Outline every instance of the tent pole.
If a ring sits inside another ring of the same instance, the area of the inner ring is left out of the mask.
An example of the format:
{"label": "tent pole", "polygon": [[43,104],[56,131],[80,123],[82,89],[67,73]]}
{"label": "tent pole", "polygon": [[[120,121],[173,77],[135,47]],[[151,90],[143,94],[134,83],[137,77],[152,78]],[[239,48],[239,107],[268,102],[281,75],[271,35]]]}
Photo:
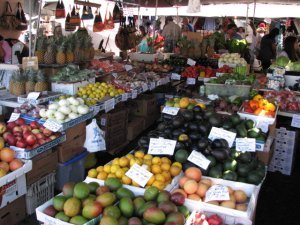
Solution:
{"label": "tent pole", "polygon": [[247,2],[247,6],[246,17],[245,29],[246,33],[248,31],[248,27],[247,23],[248,25],[249,11],[249,5]]}
{"label": "tent pole", "polygon": [[[153,37],[152,46],[154,52],[155,38],[155,25],[154,23],[153,30]],[[156,0],[155,13],[155,22],[156,24],[157,16],[157,12],[158,4],[158,0]]]}
{"label": "tent pole", "polygon": [[29,41],[30,39],[29,44],[29,57],[33,56],[32,55],[32,2],[33,1],[29,0]]}
{"label": "tent pole", "polygon": [[37,42],[39,29],[40,25],[41,10],[41,9],[43,1],[44,0],[40,0],[39,3],[38,19],[37,24],[37,29],[36,36],[35,38],[33,51],[35,51]]}

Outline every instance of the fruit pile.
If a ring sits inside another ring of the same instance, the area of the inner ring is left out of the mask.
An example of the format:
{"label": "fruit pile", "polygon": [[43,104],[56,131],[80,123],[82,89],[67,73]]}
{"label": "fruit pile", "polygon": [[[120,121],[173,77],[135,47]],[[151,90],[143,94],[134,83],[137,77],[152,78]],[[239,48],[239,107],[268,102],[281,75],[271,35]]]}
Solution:
{"label": "fruit pile", "polygon": [[186,218],[189,214],[188,210],[184,205],[183,207],[184,198],[179,199],[177,193],[171,194],[166,191],[159,192],[158,188],[152,187],[148,187],[145,191],[143,196],[135,197],[133,193],[125,188],[118,188],[116,195],[120,200],[118,204],[105,208],[99,225],[113,225],[126,224],[130,225],[153,224],[178,225],[184,225]]}
{"label": "fruit pile", "polygon": [[94,105],[99,101],[105,97],[107,96],[110,97],[115,97],[124,93],[125,93],[123,89],[114,88],[116,87],[114,85],[103,82],[102,83],[98,82],[94,83],[96,84],[88,84],[88,85],[84,87],[80,87],[78,93],[76,94],[84,99],[85,99],[86,104],[89,105]]}
{"label": "fruit pile", "polygon": [[24,163],[19,159],[16,159],[15,156],[15,151],[9,148],[4,148],[4,141],[2,137],[0,137],[0,174],[0,178],[4,176],[10,172],[12,172],[22,167]]}
{"label": "fruit pile", "polygon": [[[195,167],[190,167],[185,171],[185,175],[179,180],[179,188],[172,191],[173,194],[177,192],[183,194],[185,198],[197,201],[205,201],[206,193],[214,184],[212,180],[202,178],[201,170]],[[213,200],[215,201],[206,201],[207,203],[228,208],[234,209],[242,211],[246,211],[248,206],[247,207],[248,198],[247,194],[242,190],[233,190],[231,187],[227,186],[229,194],[230,200],[219,201]]]}
{"label": "fruit pile", "polygon": [[14,114],[15,113],[25,114],[37,119],[41,118],[40,113],[39,113],[41,109],[45,109],[47,107],[44,105],[35,105],[35,106],[28,103],[26,103],[22,104],[20,107],[16,107],[14,110]]}
{"label": "fruit pile", "polygon": [[170,159],[166,157],[162,157],[154,156],[147,154],[141,151],[137,151],[133,154],[128,154],[120,158],[116,158],[112,160],[111,164],[107,164],[103,166],[100,166],[95,169],[89,169],[88,176],[93,178],[97,178],[101,180],[105,180],[112,177],[117,178],[124,184],[131,185],[139,187],[139,185],[124,174],[136,163],[141,166],[146,164],[148,172],[149,171],[154,174],[149,180],[145,186],[152,186],[156,187],[160,190],[163,190],[167,185],[171,183],[173,177],[179,175],[182,170],[182,166],[181,163],[177,162],[172,163]]}
{"label": "fruit pile", "polygon": [[243,103],[243,107],[242,112],[244,112],[252,114],[259,116],[272,117],[274,118],[275,116],[276,106],[274,103],[270,102],[266,99],[265,99],[260,95],[259,94],[255,96],[250,100]]}
{"label": "fruit pile", "polygon": [[216,71],[210,67],[206,67],[197,65],[198,66],[194,66],[186,67],[185,69],[181,74],[182,77],[190,78],[207,77],[205,78],[215,77]]}
{"label": "fruit pile", "polygon": [[181,97],[183,98],[176,98],[168,99],[165,103],[166,106],[177,107],[177,108],[188,109],[193,109],[196,105],[202,107],[200,108],[205,109],[206,106],[202,103],[199,103],[192,99],[185,97]]}
{"label": "fruit pile", "polygon": [[[197,211],[189,223],[186,225],[223,225],[224,223],[223,219],[218,215],[217,214],[213,214],[209,216],[208,217],[205,213]],[[241,223],[235,223],[235,225],[244,225]]]}
{"label": "fruit pile", "polygon": [[6,143],[10,146],[14,146],[28,150],[34,149],[42,145],[55,139],[61,135],[59,132],[53,132],[39,124],[38,122],[34,121],[29,124],[26,124],[24,119],[20,118],[13,122],[8,122],[7,125],[1,123],[2,131],[2,136]]}
{"label": "fruit pile", "polygon": [[294,92],[290,91],[282,90],[283,91],[278,91],[272,90],[274,91],[270,91],[264,92],[264,98],[271,102],[276,102],[279,108],[279,110],[284,111],[299,112],[300,110],[300,101]]}

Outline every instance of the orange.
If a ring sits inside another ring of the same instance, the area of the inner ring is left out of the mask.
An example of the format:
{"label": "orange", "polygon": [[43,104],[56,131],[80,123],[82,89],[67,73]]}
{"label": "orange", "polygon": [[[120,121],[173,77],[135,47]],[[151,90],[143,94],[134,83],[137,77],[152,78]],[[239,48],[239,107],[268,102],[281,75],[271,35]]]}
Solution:
{"label": "orange", "polygon": [[110,171],[112,173],[116,173],[116,171],[120,169],[120,166],[118,165],[112,165]]}
{"label": "orange", "polygon": [[106,172],[102,171],[98,173],[97,178],[98,179],[103,180],[107,179],[108,174]]}
{"label": "orange", "polygon": [[184,97],[180,99],[179,103],[179,107],[182,108],[187,108],[190,103],[189,98],[185,97]]}
{"label": "orange", "polygon": [[143,164],[148,165],[150,168],[152,164],[152,163],[151,159],[144,159]]}
{"label": "orange", "polygon": [[170,159],[166,157],[162,157],[161,160],[162,163],[171,164],[171,160]]}
{"label": "orange", "polygon": [[97,172],[101,172],[104,171],[104,166],[99,166],[96,168]]}
{"label": "orange", "polygon": [[118,169],[120,170],[117,170],[115,174],[117,178],[121,179],[125,174],[125,173],[122,169]]}
{"label": "orange", "polygon": [[88,172],[88,177],[95,178],[97,177],[98,173],[96,169],[90,169]]}
{"label": "orange", "polygon": [[161,174],[162,171],[160,166],[158,165],[152,165],[151,168],[151,172],[154,174]]}
{"label": "orange", "polygon": [[154,175],[152,176],[151,177],[148,181],[146,185],[151,186],[155,180],[155,176]]}
{"label": "orange", "polygon": [[153,156],[149,154],[147,154],[144,156],[144,160],[148,159],[146,160],[152,160]]}
{"label": "orange", "polygon": [[191,179],[196,180],[194,181],[199,182],[201,180],[202,174],[201,170],[195,167],[189,167],[185,172],[185,176],[186,176]]}
{"label": "orange", "polygon": [[122,168],[125,173],[130,169],[127,167],[123,167],[125,168]]}
{"label": "orange", "polygon": [[172,180],[171,174],[167,171],[163,171],[162,174],[165,178],[166,181],[168,182]]}
{"label": "orange", "polygon": [[128,155],[124,156],[130,160],[135,157],[131,154],[126,154]]}
{"label": "orange", "polygon": [[122,157],[119,159],[119,163],[120,167],[125,167],[129,166],[129,162],[130,162],[128,158],[126,157]]}
{"label": "orange", "polygon": [[121,180],[122,180],[122,183],[125,184],[130,185],[132,181],[130,178],[125,175],[124,175]]}
{"label": "orange", "polygon": [[155,178],[156,181],[160,181],[164,183],[166,182],[164,181],[166,181],[164,176],[161,174],[157,174],[156,173]]}
{"label": "orange", "polygon": [[165,184],[163,182],[156,180],[155,180],[152,185],[152,186],[156,187],[160,190],[163,190],[165,188]]}
{"label": "orange", "polygon": [[112,162],[112,165],[119,165],[119,158],[114,158]]}
{"label": "orange", "polygon": [[106,164],[105,166],[104,164],[104,170],[103,168],[104,172],[109,173],[110,173],[111,167],[111,165],[110,164]]}
{"label": "orange", "polygon": [[152,160],[152,164],[156,164],[159,165],[161,164],[161,158],[157,156],[155,157],[153,157]]}
{"label": "orange", "polygon": [[144,156],[145,155],[143,151],[136,151],[134,154],[135,157],[138,158],[142,159]]}
{"label": "orange", "polygon": [[170,167],[170,165],[165,163],[164,162],[161,166],[161,169],[164,171],[169,171]]}
{"label": "orange", "polygon": [[181,170],[181,168],[177,166],[173,166],[173,164],[170,169],[170,172],[173,177],[174,177],[180,174]]}
{"label": "orange", "polygon": [[175,162],[171,165],[174,166],[176,166],[180,168],[181,170],[182,168],[182,164],[179,162]]}

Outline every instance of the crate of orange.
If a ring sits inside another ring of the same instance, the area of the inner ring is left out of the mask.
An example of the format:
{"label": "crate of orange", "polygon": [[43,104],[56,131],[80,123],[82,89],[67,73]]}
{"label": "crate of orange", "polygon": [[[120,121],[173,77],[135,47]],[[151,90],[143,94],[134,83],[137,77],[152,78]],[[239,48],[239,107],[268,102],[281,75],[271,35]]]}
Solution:
{"label": "crate of orange", "polygon": [[[179,178],[182,174],[182,164],[178,162],[173,162],[167,157],[163,157],[146,154],[141,151],[136,151],[119,158],[115,158],[110,162],[103,166],[99,166],[96,168],[88,170],[88,177],[95,178],[102,180],[105,180],[110,177],[114,177],[119,179],[123,184],[130,185],[141,188],[145,188],[149,186],[154,186],[161,190],[165,190],[169,191],[172,190],[179,180]],[[142,166],[154,175],[150,178],[145,187],[142,187],[125,175],[125,174],[135,163]]]}

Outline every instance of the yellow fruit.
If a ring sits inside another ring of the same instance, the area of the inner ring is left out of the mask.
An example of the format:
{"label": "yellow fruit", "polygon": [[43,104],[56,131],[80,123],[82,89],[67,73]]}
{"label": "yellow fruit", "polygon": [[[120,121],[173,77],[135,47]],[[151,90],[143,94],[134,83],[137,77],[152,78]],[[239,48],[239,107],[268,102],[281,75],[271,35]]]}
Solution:
{"label": "yellow fruit", "polygon": [[206,105],[202,103],[198,103],[195,105],[201,107],[201,109],[206,109]]}
{"label": "yellow fruit", "polygon": [[119,158],[115,158],[114,160],[113,158],[112,165],[119,165]]}
{"label": "yellow fruit", "polygon": [[146,185],[151,186],[155,180],[155,176],[154,175],[152,176],[151,177],[148,181]]}
{"label": "yellow fruit", "polygon": [[125,167],[129,166],[129,159],[125,157],[121,157],[119,160],[119,163],[120,167]]}
{"label": "yellow fruit", "polygon": [[152,185],[152,186],[156,187],[160,190],[163,190],[165,188],[165,184],[163,182],[156,180],[155,180]]}
{"label": "yellow fruit", "polygon": [[120,179],[122,179],[122,183],[125,184],[130,185],[132,181],[130,178],[125,175]]}
{"label": "yellow fruit", "polygon": [[112,173],[116,173],[119,169],[120,171],[120,169],[119,165],[112,165],[110,171]]}
{"label": "yellow fruit", "polygon": [[117,178],[115,174],[111,173],[109,174],[108,174],[107,178]]}
{"label": "yellow fruit", "polygon": [[152,165],[151,168],[151,172],[154,174],[160,174],[162,171],[160,166],[158,165]]}
{"label": "yellow fruit", "polygon": [[170,165],[166,163],[164,163],[161,165],[161,169],[164,171],[169,171],[170,167]]}
{"label": "yellow fruit", "polygon": [[175,162],[171,165],[174,166],[176,166],[180,168],[181,170],[182,168],[182,164],[179,162]]}
{"label": "yellow fruit", "polygon": [[187,108],[190,102],[189,99],[190,98],[184,97],[180,99],[179,103],[179,107],[182,108]]}
{"label": "yellow fruit", "polygon": [[181,170],[181,168],[177,166],[173,166],[173,164],[170,169],[170,172],[173,177],[174,177],[180,174]]}
{"label": "yellow fruit", "polygon": [[106,164],[105,166],[104,164],[104,172],[109,173],[110,173],[111,169],[111,165],[110,164]]}
{"label": "yellow fruit", "polygon": [[90,169],[88,172],[88,177],[95,178],[97,177],[98,173],[96,169]]}
{"label": "yellow fruit", "polygon": [[108,175],[106,172],[102,171],[98,173],[97,178],[98,179],[102,180],[106,180]]}
{"label": "yellow fruit", "polygon": [[130,169],[127,167],[123,167],[125,168],[122,168],[125,173]]}
{"label": "yellow fruit", "polygon": [[165,178],[165,179],[168,183],[169,180],[170,182],[172,178],[170,173],[166,171],[163,171],[162,174]]}
{"label": "yellow fruit", "polygon": [[135,157],[131,154],[127,154],[125,157],[129,159],[129,160]]}
{"label": "yellow fruit", "polygon": [[155,178],[156,181],[160,181],[164,183],[166,182],[164,181],[166,181],[164,176],[161,174],[157,174],[156,173]]}
{"label": "yellow fruit", "polygon": [[149,160],[147,159],[152,160],[153,156],[149,154],[147,154],[144,156],[144,160],[146,159]]}
{"label": "yellow fruit", "polygon": [[152,164],[155,164],[160,165],[161,163],[161,158],[156,156],[157,157],[153,157],[152,160]]}
{"label": "yellow fruit", "polygon": [[117,170],[115,174],[117,178],[122,178],[125,174],[125,173],[122,169],[118,169],[120,170]]}
{"label": "yellow fruit", "polygon": [[171,160],[166,157],[162,157],[161,160],[162,163],[171,164]]}
{"label": "yellow fruit", "polygon": [[138,187],[140,187],[140,185],[134,181],[132,179],[132,185]]}
{"label": "yellow fruit", "polygon": [[104,166],[98,166],[96,169],[96,170],[98,173],[104,171]]}
{"label": "yellow fruit", "polygon": [[136,151],[134,154],[135,157],[138,158],[143,159],[144,155],[145,155],[144,152],[140,151]]}
{"label": "yellow fruit", "polygon": [[152,163],[151,159],[144,159],[143,164],[148,165],[150,168],[152,164]]}
{"label": "yellow fruit", "polygon": [[136,159],[135,158],[131,158],[133,159],[130,159],[130,167],[131,167],[136,163]]}
{"label": "yellow fruit", "polygon": [[140,158],[136,158],[135,160],[137,164],[141,166],[143,164],[143,160]]}

